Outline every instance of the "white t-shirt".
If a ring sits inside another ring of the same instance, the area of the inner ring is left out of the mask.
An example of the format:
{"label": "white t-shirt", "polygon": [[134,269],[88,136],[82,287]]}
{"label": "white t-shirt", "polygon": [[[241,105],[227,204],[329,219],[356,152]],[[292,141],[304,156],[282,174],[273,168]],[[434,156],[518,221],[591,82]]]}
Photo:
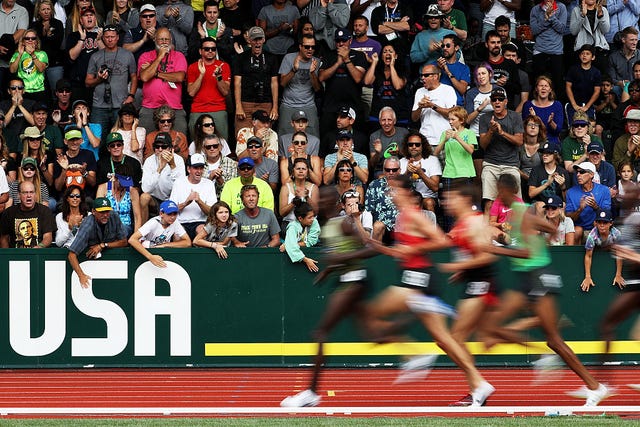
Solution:
{"label": "white t-shirt", "polygon": [[[438,158],[432,155],[427,158],[420,159],[421,168],[428,177],[437,176],[442,176],[442,167]],[[417,180],[414,180],[416,190],[421,194],[423,198],[437,198],[437,192],[432,191],[419,177]],[[400,161],[400,171],[403,175],[406,171],[409,163],[409,158],[402,158]]]}
{"label": "white t-shirt", "polygon": [[[178,204],[184,203],[192,190],[198,192],[201,200],[210,207],[217,202],[217,197],[214,183],[210,180],[206,178],[202,178],[198,184],[189,183],[188,176],[175,181],[170,197],[171,200]],[[178,219],[179,223],[202,222],[206,221],[206,215],[200,208],[196,202],[192,202],[185,207],[179,212]]]}
{"label": "white t-shirt", "polygon": [[[421,111],[421,122],[420,133],[426,137],[430,145],[436,146],[439,144],[441,133],[451,127],[447,119],[431,108],[426,108]],[[418,104],[426,95],[437,107],[450,108],[456,105],[457,101],[457,96],[454,89],[450,86],[445,84],[441,84],[433,90],[429,90],[425,88],[421,88],[417,90],[414,99],[413,111],[420,109]]]}
{"label": "white t-shirt", "polygon": [[[494,26],[495,20],[498,16],[505,16],[509,18],[512,23],[515,23],[515,12],[509,9],[500,2],[493,2],[492,7],[486,12],[484,16],[483,23]],[[506,3],[511,3],[511,0],[505,0]]]}
{"label": "white t-shirt", "polygon": [[177,221],[165,228],[161,225],[161,216],[157,216],[150,219],[138,229],[142,236],[140,240],[144,247],[148,248],[152,248],[158,245],[171,242],[172,238],[175,234],[178,238],[182,238],[186,233],[181,224]]}
{"label": "white t-shirt", "polygon": [[9,193],[9,187],[4,169],[5,168],[0,167],[0,194]]}

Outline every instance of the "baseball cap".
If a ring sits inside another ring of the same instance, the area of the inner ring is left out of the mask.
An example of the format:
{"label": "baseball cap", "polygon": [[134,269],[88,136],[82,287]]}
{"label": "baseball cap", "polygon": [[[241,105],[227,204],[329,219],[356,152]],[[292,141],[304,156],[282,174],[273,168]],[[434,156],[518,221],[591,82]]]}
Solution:
{"label": "baseball cap", "polygon": [[507,93],[505,89],[501,87],[497,87],[493,89],[490,96],[491,99],[498,97],[507,98]]}
{"label": "baseball cap", "polygon": [[259,137],[253,136],[249,138],[246,143],[247,145],[254,144],[259,146],[262,147],[263,143],[263,142]]}
{"label": "baseball cap", "polygon": [[160,132],[155,136],[153,144],[164,145],[172,146],[172,141],[171,136],[168,132]]}
{"label": "baseball cap", "polygon": [[117,26],[116,26],[112,24],[108,24],[103,27],[103,34],[107,32],[108,31],[113,31],[117,33],[119,31]]}
{"label": "baseball cap", "polygon": [[81,99],[77,99],[79,100],[74,101],[72,105],[72,110],[74,110],[75,109],[77,105],[81,105],[81,104],[86,106],[89,107],[89,105],[86,100]]}
{"label": "baseball cap", "polygon": [[176,203],[171,200],[167,200],[163,202],[162,202],[159,209],[160,211],[166,214],[170,214],[179,212],[179,209]]}
{"label": "baseball cap", "polygon": [[93,205],[93,209],[99,212],[107,211],[111,211],[112,209],[110,202],[107,198],[103,197],[99,197],[94,200]]}
{"label": "baseball cap", "polygon": [[441,12],[437,4],[430,4],[428,8],[424,15],[424,16],[429,17],[441,17],[445,14]]}
{"label": "baseball cap", "polygon": [[334,35],[334,40],[337,41],[344,41],[349,40],[352,38],[352,34],[348,28],[337,28]]}
{"label": "baseball cap", "polygon": [[638,109],[631,109],[626,112],[624,119],[627,120],[633,120],[640,121],[640,110]]}
{"label": "baseball cap", "polygon": [[346,116],[355,120],[356,118],[356,113],[354,109],[350,107],[346,106],[343,106],[339,109],[338,114],[340,116]]}
{"label": "baseball cap", "polygon": [[583,170],[588,171],[594,174],[596,173],[596,169],[594,164],[590,162],[583,162],[581,163],[573,166],[574,170]]}
{"label": "baseball cap", "polygon": [[353,135],[351,131],[342,129],[338,132],[336,136],[336,140],[347,139],[352,139],[353,137]]}
{"label": "baseball cap", "polygon": [[540,153],[559,153],[560,151],[560,147],[555,143],[551,142],[547,142],[538,149],[539,154]]}
{"label": "baseball cap", "polygon": [[156,12],[156,11],[155,7],[151,4],[143,4],[139,10],[140,14],[145,11],[151,11]]}
{"label": "baseball cap", "polygon": [[250,28],[248,32],[248,36],[250,40],[254,40],[262,38],[265,38],[265,34],[263,29],[261,27],[255,26]]}
{"label": "baseball cap", "polygon": [[31,112],[42,111],[49,111],[49,107],[46,103],[42,102],[36,102],[32,108]]}
{"label": "baseball cap", "polygon": [[121,186],[125,188],[129,188],[133,186],[133,181],[132,177],[118,174],[115,174],[115,176],[118,180]]}
{"label": "baseball cap", "polygon": [[563,202],[561,198],[557,195],[551,195],[546,201],[544,207],[557,207],[559,208],[563,206]]}
{"label": "baseball cap", "polygon": [[269,123],[271,122],[270,118],[268,114],[265,110],[256,110],[252,115],[252,120],[257,120],[264,123]]}
{"label": "baseball cap", "polygon": [[308,118],[305,112],[301,110],[298,110],[293,113],[291,117],[291,121],[303,120],[307,120],[308,122]]}
{"label": "baseball cap", "polygon": [[76,127],[72,127],[74,128],[69,128],[65,133],[64,138],[67,140],[78,139],[82,139],[82,134],[80,130]]}
{"label": "baseball cap", "polygon": [[591,142],[587,147],[587,153],[595,152],[600,153],[601,153],[605,150],[604,149],[601,145],[596,142]]}
{"label": "baseball cap", "polygon": [[194,153],[196,154],[192,154],[189,158],[188,166],[198,167],[200,166],[204,166],[206,162],[205,159],[204,155],[200,153]]}
{"label": "baseball cap", "polygon": [[37,160],[32,157],[26,157],[22,159],[21,166],[22,167],[27,166],[25,165],[29,164],[33,166],[37,169]]}
{"label": "baseball cap", "polygon": [[601,209],[597,211],[595,221],[604,221],[611,222],[614,220],[610,211],[605,209]]}
{"label": "baseball cap", "polygon": [[56,91],[60,91],[63,89],[69,89],[69,91],[72,87],[70,80],[66,79],[61,79],[56,82]]}
{"label": "baseball cap", "polygon": [[252,168],[256,166],[255,165],[254,160],[249,157],[242,157],[238,162],[238,167],[245,165],[248,165],[252,167]]}
{"label": "baseball cap", "polygon": [[112,132],[110,133],[109,133],[106,139],[106,145],[108,146],[113,143],[116,142],[123,142],[123,138],[121,134],[117,132]]}

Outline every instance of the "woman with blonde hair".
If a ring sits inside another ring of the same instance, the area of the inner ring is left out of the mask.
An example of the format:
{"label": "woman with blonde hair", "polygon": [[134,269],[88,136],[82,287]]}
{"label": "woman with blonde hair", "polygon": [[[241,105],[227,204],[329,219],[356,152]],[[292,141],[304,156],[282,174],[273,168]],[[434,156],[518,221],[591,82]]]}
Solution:
{"label": "woman with blonde hair", "polygon": [[133,0],[113,0],[113,9],[106,14],[106,23],[114,25],[118,28],[118,32],[120,36],[120,41],[122,42],[124,36],[127,31],[138,26],[139,24],[139,10],[133,6]]}
{"label": "woman with blonde hair", "polygon": [[45,71],[48,66],[49,59],[47,53],[40,49],[40,41],[36,29],[27,29],[23,34],[18,44],[17,51],[13,53],[10,61],[9,70],[11,73],[15,73],[24,81],[24,97],[40,102],[47,102],[49,99],[45,92]]}
{"label": "woman with blonde hair", "polygon": [[[83,8],[91,6],[95,11],[95,6],[93,0],[75,0],[75,2],[65,24],[65,35],[68,36],[72,32],[78,31],[81,26],[80,22],[81,12]],[[96,14],[96,20],[99,25],[102,21],[101,17]]]}
{"label": "woman with blonde hair", "polygon": [[30,157],[35,159],[37,168],[42,179],[49,187],[53,186],[54,181],[53,178],[55,155],[46,151],[43,141],[44,134],[39,131],[36,126],[25,128],[24,134],[19,135],[23,143],[22,158]]}
{"label": "woman with blonde hair", "polygon": [[55,89],[57,81],[63,78],[64,69],[63,64],[64,57],[62,45],[64,38],[64,28],[62,20],[56,18],[57,12],[52,0],[38,0],[35,5],[33,27],[37,34],[40,40],[40,49],[48,54],[48,66],[45,71],[45,75],[47,80],[53,97],[55,97]]}
{"label": "woman with blonde hair", "polygon": [[44,182],[42,182],[37,171],[37,163],[35,159],[31,157],[24,157],[18,170],[18,178],[9,185],[9,199],[6,204],[7,208],[16,204],[20,204],[19,191],[19,185],[24,181],[29,181],[33,183],[36,194],[35,201],[45,206],[49,206],[49,194],[47,186]]}
{"label": "woman with blonde hair", "polygon": [[597,143],[602,147],[604,146],[602,141],[598,136],[594,134],[594,127],[586,113],[578,111],[574,114],[569,131],[569,135],[563,140],[562,145],[561,156],[564,161],[564,166],[567,171],[573,171],[573,166],[589,160],[589,154],[587,148],[590,143]]}
{"label": "woman with blonde hair", "polygon": [[532,115],[538,115],[545,125],[549,142],[561,143],[559,137],[564,125],[564,110],[562,104],[556,100],[556,96],[553,87],[552,81],[547,75],[542,75],[537,78],[534,86],[533,97],[524,104],[522,112],[522,116],[523,120]]}

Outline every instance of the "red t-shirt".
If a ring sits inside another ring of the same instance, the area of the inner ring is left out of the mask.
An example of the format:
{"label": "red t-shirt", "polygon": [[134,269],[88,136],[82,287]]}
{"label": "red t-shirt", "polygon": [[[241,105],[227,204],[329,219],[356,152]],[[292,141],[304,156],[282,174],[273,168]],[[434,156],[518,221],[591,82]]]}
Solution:
{"label": "red t-shirt", "polygon": [[[191,111],[201,113],[222,111],[226,110],[225,98],[218,89],[217,84],[217,79],[214,72],[219,65],[222,71],[222,79],[229,83],[231,79],[231,73],[229,65],[225,62],[216,59],[211,65],[205,65],[206,70],[203,79],[200,89],[193,99]],[[198,67],[198,61],[189,65],[187,72],[187,80],[189,84],[195,82],[200,74]]]}

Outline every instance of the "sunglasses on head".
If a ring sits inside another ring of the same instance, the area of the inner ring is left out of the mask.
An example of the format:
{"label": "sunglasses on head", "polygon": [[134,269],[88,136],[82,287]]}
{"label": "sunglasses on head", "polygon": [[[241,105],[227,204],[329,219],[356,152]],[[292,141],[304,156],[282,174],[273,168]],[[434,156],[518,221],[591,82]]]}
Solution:
{"label": "sunglasses on head", "polygon": [[307,143],[307,141],[305,140],[294,140],[291,142],[295,145],[306,145]]}
{"label": "sunglasses on head", "polygon": [[217,149],[219,146],[219,144],[209,144],[204,146],[206,150]]}

